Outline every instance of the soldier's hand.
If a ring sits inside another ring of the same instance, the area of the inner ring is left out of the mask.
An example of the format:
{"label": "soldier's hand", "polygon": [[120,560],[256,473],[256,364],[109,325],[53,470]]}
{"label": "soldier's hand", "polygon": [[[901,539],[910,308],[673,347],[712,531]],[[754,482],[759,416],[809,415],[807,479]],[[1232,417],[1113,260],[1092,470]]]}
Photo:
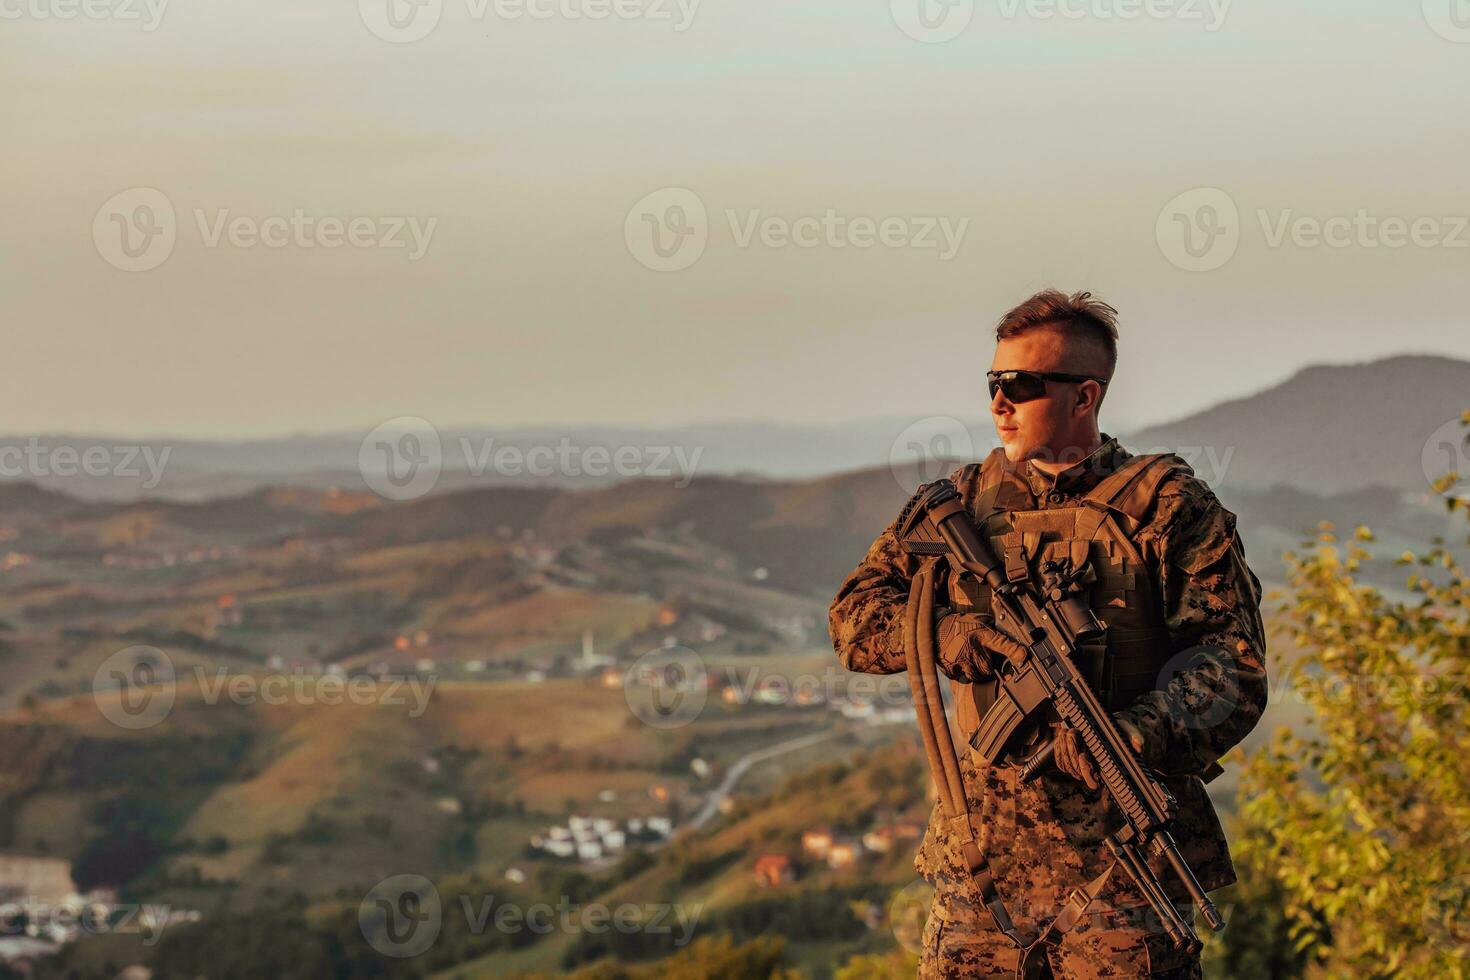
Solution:
{"label": "soldier's hand", "polygon": [[[1075,730],[1062,723],[1055,723],[1053,758],[1059,770],[1082,782],[1092,791],[1100,787],[1097,771],[1090,757],[1083,751],[1081,741]],[[1119,731],[1124,735],[1135,753],[1142,753],[1145,740],[1137,727],[1128,721],[1115,717],[1114,722]]]}
{"label": "soldier's hand", "polygon": [[1144,737],[1138,728],[1131,722],[1116,716],[1113,719],[1116,727],[1128,738],[1131,747],[1135,753],[1142,753],[1144,746]]}
{"label": "soldier's hand", "polygon": [[993,675],[997,655],[1018,663],[1025,654],[1024,648],[1014,639],[997,628],[989,616],[977,613],[950,613],[940,618],[936,627],[939,663],[948,676],[964,681],[978,681]]}
{"label": "soldier's hand", "polygon": [[1100,785],[1096,769],[1091,760],[1082,749],[1080,739],[1075,730],[1063,723],[1054,723],[1053,760],[1059,770],[1077,780],[1081,781],[1091,790],[1097,790]]}

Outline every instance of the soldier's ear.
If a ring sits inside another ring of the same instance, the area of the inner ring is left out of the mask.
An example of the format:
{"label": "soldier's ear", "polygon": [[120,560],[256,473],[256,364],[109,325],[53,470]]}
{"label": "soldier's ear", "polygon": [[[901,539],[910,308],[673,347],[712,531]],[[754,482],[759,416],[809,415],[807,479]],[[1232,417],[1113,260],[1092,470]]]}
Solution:
{"label": "soldier's ear", "polygon": [[1097,383],[1092,381],[1086,381],[1078,384],[1076,388],[1076,399],[1074,403],[1074,409],[1080,412],[1094,409],[1101,389]]}

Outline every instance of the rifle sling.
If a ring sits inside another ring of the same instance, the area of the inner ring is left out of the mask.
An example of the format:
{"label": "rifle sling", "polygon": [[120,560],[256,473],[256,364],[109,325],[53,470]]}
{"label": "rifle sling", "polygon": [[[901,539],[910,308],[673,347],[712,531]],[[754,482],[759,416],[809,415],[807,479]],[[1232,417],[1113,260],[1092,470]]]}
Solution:
{"label": "rifle sling", "polygon": [[938,676],[934,615],[934,559],[926,559],[913,578],[903,620],[903,636],[909,680],[919,728],[940,803],[950,833],[959,840],[960,853],[984,903],[999,929],[1022,953],[1016,977],[1037,977],[1044,962],[1044,947],[1056,944],[1078,921],[1105,886],[1117,864],[1114,860],[1097,878],[1073,890],[1060,914],[1047,923],[1032,943],[1023,942],[996,889],[994,879],[976,836]]}

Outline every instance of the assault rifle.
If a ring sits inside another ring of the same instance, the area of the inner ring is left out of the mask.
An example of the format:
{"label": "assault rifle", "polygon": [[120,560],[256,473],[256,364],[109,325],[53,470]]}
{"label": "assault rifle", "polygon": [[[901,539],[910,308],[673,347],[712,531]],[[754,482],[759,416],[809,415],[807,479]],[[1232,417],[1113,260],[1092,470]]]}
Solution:
{"label": "assault rifle", "polygon": [[[1084,593],[1093,576],[1090,567],[1075,569],[1062,562],[1046,562],[1038,571],[1039,581],[1010,582],[971,521],[952,482],[943,478],[920,489],[897,522],[899,537],[909,554],[947,558],[953,574],[968,573],[987,583],[992,591],[991,608],[997,627],[1019,640],[1026,653],[1019,663],[998,663],[996,700],[982,720],[971,747],[989,764],[997,763],[1020,725],[1047,703],[1079,736],[1082,748],[1096,768],[1106,794],[1125,820],[1121,828],[1105,838],[1108,849],[1161,921],[1175,946],[1193,951],[1201,947],[1198,935],[1174,906],[1146,860],[1147,853],[1159,856],[1170,866],[1212,930],[1224,929],[1224,921],[1181,855],[1170,830],[1178,806],[1170,791],[1147,772],[1073,661],[1080,643],[1101,638],[1106,629],[1089,607]],[[1052,742],[1020,763],[1022,779],[1032,778],[1051,756]]]}

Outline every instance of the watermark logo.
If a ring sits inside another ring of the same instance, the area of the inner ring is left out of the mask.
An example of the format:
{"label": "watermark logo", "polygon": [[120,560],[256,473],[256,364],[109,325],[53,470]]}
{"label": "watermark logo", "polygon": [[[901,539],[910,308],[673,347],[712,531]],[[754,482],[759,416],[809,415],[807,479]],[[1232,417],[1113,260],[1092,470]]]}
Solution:
{"label": "watermark logo", "polygon": [[538,902],[528,905],[501,900],[494,894],[459,894],[457,901],[445,908],[433,883],[420,875],[403,874],[384,879],[369,892],[359,907],[359,928],[371,946],[384,955],[400,959],[421,955],[437,941],[447,917],[463,917],[463,928],[469,935],[482,936],[493,930],[504,935],[527,934],[543,936],[558,932],[565,934],[645,933],[671,935],[674,947],[687,946],[695,934],[704,904],[627,903],[611,906],[599,902],[579,903],[562,894],[555,902]]}
{"label": "watermark logo", "polygon": [[385,499],[403,501],[419,498],[432,491],[442,473],[443,461],[442,445],[437,429],[427,420],[416,417],[397,417],[376,427],[364,439],[359,450],[359,471],[368,487]]}
{"label": "watermark logo", "polygon": [[[188,212],[201,245],[207,249],[339,249],[402,250],[409,262],[420,261],[429,250],[439,219],[414,216],[316,215],[298,207],[289,213],[259,216],[233,214],[229,208],[195,208]],[[101,206],[93,219],[93,241],[100,255],[111,265],[128,272],[146,272],[158,267],[171,256],[180,236],[180,222],[173,203],[161,190],[138,187],[119,192]]]}
{"label": "watermark logo", "polygon": [[685,647],[674,646],[651,651],[638,658],[624,674],[624,694],[630,710],[647,725],[659,729],[671,729],[685,726],[699,717],[708,699],[708,673],[702,657]]}
{"label": "watermark logo", "polygon": [[926,930],[935,893],[934,887],[923,879],[917,879],[896,892],[888,904],[887,919],[894,936],[900,946],[912,953],[922,954],[928,934]]}
{"label": "watermark logo", "polygon": [[170,199],[159,189],[145,187],[135,187],[120,192],[107,200],[95,214],[92,231],[94,244],[99,253],[108,263],[121,270],[129,272],[149,271],[161,265],[171,256],[177,241],[178,226],[176,212]]}
{"label": "watermark logo", "polygon": [[974,459],[975,446],[968,427],[960,420],[946,416],[932,416],[913,422],[894,439],[889,452],[889,468],[894,478],[906,492],[913,493],[921,485],[945,477],[961,462]]}
{"label": "watermark logo", "polygon": [[123,649],[106,658],[98,668],[93,679],[93,699],[101,714],[118,727],[133,730],[149,728],[163,721],[171,711],[176,697],[174,668],[171,659],[162,651],[150,646],[139,645]]}
{"label": "watermark logo", "polygon": [[890,11],[894,24],[909,38],[922,43],[942,43],[952,40],[965,31],[973,19],[975,11],[974,0],[890,0]]}
{"label": "watermark logo", "polygon": [[1440,884],[1427,895],[1422,910],[1422,920],[1426,934],[1431,944],[1457,958],[1470,957],[1470,877],[1463,876]]}
{"label": "watermark logo", "polygon": [[443,922],[443,916],[440,896],[433,883],[420,875],[400,874],[383,880],[371,889],[360,904],[358,917],[360,930],[370,945],[383,955],[396,958],[407,958],[419,955],[429,949],[438,938]]}
{"label": "watermark logo", "polygon": [[[1377,214],[1364,206],[1351,211],[1323,216],[1302,213],[1293,208],[1254,208],[1262,242],[1266,248],[1395,250],[1403,248],[1458,250],[1470,249],[1470,215],[1410,215]],[[1160,213],[1156,225],[1156,237],[1161,251],[1172,264],[1187,271],[1212,271],[1225,265],[1238,249],[1244,229],[1235,201],[1221,189],[1205,187],[1188,191],[1171,200]]]}
{"label": "watermark logo", "polygon": [[633,205],[625,217],[624,236],[628,250],[640,264],[656,272],[675,272],[689,268],[699,260],[707,246],[709,231],[707,210],[700,197],[688,188],[670,187],[660,189],[646,195]]}
{"label": "watermark logo", "polygon": [[1446,421],[1435,429],[1424,443],[1421,453],[1421,466],[1426,479],[1433,486],[1443,486],[1443,493],[1465,503],[1470,503],[1470,415]]}
{"label": "watermark logo", "polygon": [[[876,248],[936,251],[939,262],[951,261],[963,245],[971,219],[939,215],[882,215],[846,214],[835,208],[795,216],[765,213],[761,208],[726,209],[722,210],[731,243],[737,248],[861,250]],[[711,232],[709,214],[701,197],[686,188],[665,188],[642,197],[625,216],[624,235],[629,252],[641,265],[659,272],[674,272],[689,268],[704,254]]]}
{"label": "watermark logo", "polygon": [[1200,187],[1181,193],[1168,202],[1158,215],[1155,231],[1157,244],[1165,258],[1178,268],[1193,272],[1211,271],[1223,267],[1234,255],[1240,242],[1241,226],[1238,209],[1232,197],[1220,188]]}
{"label": "watermark logo", "polygon": [[1178,652],[1166,662],[1158,674],[1156,689],[1162,691],[1167,690],[1176,677],[1197,668],[1213,666],[1219,677],[1209,685],[1212,690],[1200,691],[1184,688],[1180,697],[1175,699],[1177,706],[1171,713],[1172,717],[1191,729],[1208,730],[1226,722],[1235,712],[1238,703],[1232,698],[1215,692],[1238,689],[1239,676],[1235,659],[1222,651],[1220,647],[1194,646]]}
{"label": "watermark logo", "polygon": [[402,44],[412,43],[427,37],[439,24],[443,11],[443,0],[358,0],[359,12],[362,21],[369,31],[380,39],[393,43]]}
{"label": "watermark logo", "polygon": [[1470,43],[1470,0],[1422,0],[1422,8],[1425,19],[1430,28],[1439,36],[1455,43]]}

